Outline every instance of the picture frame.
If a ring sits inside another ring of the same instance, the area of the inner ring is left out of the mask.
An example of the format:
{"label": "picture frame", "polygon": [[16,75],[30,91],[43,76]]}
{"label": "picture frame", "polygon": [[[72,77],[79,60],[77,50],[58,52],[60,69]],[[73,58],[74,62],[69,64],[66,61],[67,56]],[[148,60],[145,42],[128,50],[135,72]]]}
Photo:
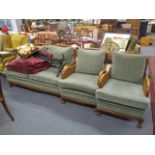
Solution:
{"label": "picture frame", "polygon": [[106,42],[114,42],[118,44],[119,45],[119,49],[122,51],[125,51],[127,47],[129,41],[131,37],[131,34],[127,34],[115,33],[105,33],[102,43],[102,45]]}

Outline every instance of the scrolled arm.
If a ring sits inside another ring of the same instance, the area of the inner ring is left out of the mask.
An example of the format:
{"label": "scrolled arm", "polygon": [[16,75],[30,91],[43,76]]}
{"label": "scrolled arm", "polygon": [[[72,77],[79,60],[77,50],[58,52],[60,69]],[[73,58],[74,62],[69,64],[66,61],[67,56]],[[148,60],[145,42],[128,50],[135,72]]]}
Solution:
{"label": "scrolled arm", "polygon": [[71,75],[71,74],[75,72],[75,67],[76,67],[75,63],[73,63],[71,64],[65,65],[61,73],[61,78],[64,79]]}
{"label": "scrolled arm", "polygon": [[100,72],[99,76],[98,83],[99,88],[102,88],[108,80],[110,78],[111,72],[111,66],[108,66],[104,72]]}
{"label": "scrolled arm", "polygon": [[98,78],[98,85],[101,77],[106,71],[105,69],[104,69],[100,71]]}
{"label": "scrolled arm", "polygon": [[150,81],[148,77],[149,76],[145,76],[143,80],[143,91],[145,96],[148,97],[149,96],[150,88]]}

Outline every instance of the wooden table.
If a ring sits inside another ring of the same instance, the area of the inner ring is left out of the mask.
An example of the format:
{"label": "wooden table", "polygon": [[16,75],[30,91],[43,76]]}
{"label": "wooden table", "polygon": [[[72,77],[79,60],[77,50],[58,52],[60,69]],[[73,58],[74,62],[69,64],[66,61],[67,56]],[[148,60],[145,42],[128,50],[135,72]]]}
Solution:
{"label": "wooden table", "polygon": [[1,78],[0,80],[0,105],[2,102],[2,105],[4,109],[11,119],[13,122],[14,120],[14,118],[11,113],[6,103],[3,93],[1,85]]}

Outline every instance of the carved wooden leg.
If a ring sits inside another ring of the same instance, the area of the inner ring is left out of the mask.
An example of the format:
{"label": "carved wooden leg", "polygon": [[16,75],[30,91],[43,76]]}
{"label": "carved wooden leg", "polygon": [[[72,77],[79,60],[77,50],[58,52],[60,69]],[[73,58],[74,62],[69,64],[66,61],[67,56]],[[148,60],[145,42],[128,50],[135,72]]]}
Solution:
{"label": "carved wooden leg", "polygon": [[13,87],[13,84],[8,81],[8,83],[9,87]]}
{"label": "carved wooden leg", "polygon": [[2,104],[3,106],[7,114],[8,114],[12,121],[14,121],[14,118],[11,113],[4,99],[2,102]]}
{"label": "carved wooden leg", "polygon": [[99,116],[101,115],[101,112],[99,110],[95,109],[96,115]]}
{"label": "carved wooden leg", "polygon": [[60,100],[62,104],[65,104],[65,101],[61,95]]}
{"label": "carved wooden leg", "polygon": [[143,122],[145,122],[141,120],[140,122],[139,120],[137,126],[140,128],[144,127],[143,126]]}
{"label": "carved wooden leg", "polygon": [[92,110],[95,112],[97,112],[97,109]]}

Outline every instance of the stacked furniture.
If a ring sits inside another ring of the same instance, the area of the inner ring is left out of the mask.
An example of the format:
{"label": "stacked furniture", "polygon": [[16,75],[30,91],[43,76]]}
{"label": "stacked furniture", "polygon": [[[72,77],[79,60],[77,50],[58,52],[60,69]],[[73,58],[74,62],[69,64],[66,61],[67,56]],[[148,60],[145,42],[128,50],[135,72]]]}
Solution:
{"label": "stacked furniture", "polygon": [[0,73],[3,73],[6,62],[7,63],[12,60],[16,58],[17,55],[12,51],[18,47],[18,46],[28,43],[28,37],[24,35],[14,34],[10,34],[8,35],[0,35]]}
{"label": "stacked furniture", "polygon": [[149,102],[148,96],[149,94],[149,80],[146,74],[147,58],[141,55],[130,54],[126,53],[118,53],[120,52],[113,53],[112,60],[112,65],[105,64],[106,60],[106,52],[101,49],[77,49],[76,52],[70,47],[60,47],[51,45],[41,46],[40,48],[48,51],[53,53],[53,56],[61,59],[64,54],[66,61],[66,65],[64,66],[60,76],[57,77],[57,67],[53,66],[46,70],[35,74],[26,74],[14,72],[15,71],[5,70],[5,74],[10,85],[15,85],[24,87],[35,90],[49,93],[60,96],[62,102],[64,103],[65,100],[69,100],[77,103],[91,106],[96,109],[97,114],[103,112],[129,119],[134,119],[138,120],[138,126],[141,127],[144,120],[145,113],[147,109]]}
{"label": "stacked furniture", "polygon": [[56,32],[46,31],[39,31],[41,32],[36,32],[35,35],[35,39],[34,37],[33,42],[36,46],[37,45],[41,46],[42,45],[51,44],[52,45],[56,43],[58,39],[58,36]]}

